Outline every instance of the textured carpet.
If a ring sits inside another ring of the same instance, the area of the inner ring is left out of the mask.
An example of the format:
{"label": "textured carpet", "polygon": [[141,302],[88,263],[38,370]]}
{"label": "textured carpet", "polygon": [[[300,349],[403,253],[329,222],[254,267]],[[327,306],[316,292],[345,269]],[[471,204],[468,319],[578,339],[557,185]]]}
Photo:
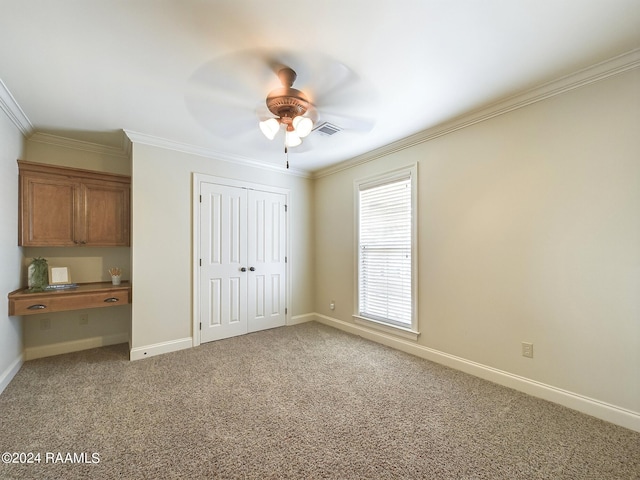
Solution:
{"label": "textured carpet", "polygon": [[640,434],[353,336],[313,322],[251,334],[130,363],[125,344],[26,362],[0,398],[0,452],[40,453],[39,464],[0,464],[1,479],[179,479],[221,478],[258,479],[277,478],[302,479],[640,479]]}

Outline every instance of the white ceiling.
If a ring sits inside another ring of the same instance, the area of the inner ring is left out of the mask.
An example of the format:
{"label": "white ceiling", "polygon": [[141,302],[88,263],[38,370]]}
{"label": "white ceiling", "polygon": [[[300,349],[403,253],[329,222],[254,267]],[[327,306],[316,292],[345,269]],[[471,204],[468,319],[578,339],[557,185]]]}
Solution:
{"label": "white ceiling", "polygon": [[401,0],[372,2],[368,0],[55,0],[0,0],[0,77],[33,126],[33,131],[112,146],[121,146],[123,129],[177,145],[188,145],[221,157],[243,159],[281,166],[284,162],[283,137],[270,142],[258,131],[256,111],[269,91],[280,85],[267,60],[287,64],[299,73],[294,86],[306,92],[318,106],[319,117],[346,129],[329,138],[313,132],[301,146],[290,150],[291,167],[304,171],[316,171],[435,126],[515,94],[640,47],[640,0]]}

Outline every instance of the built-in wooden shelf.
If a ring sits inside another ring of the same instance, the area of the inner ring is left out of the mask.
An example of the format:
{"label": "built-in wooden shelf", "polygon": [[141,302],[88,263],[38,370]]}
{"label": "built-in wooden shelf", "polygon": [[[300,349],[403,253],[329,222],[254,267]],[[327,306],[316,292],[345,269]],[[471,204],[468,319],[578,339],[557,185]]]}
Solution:
{"label": "built-in wooden shelf", "polygon": [[109,307],[131,303],[132,291],[130,284],[126,282],[116,286],[110,282],[82,283],[75,289],[56,290],[34,293],[30,293],[26,287],[12,292],[8,295],[9,305],[9,316],[30,315],[84,309]]}

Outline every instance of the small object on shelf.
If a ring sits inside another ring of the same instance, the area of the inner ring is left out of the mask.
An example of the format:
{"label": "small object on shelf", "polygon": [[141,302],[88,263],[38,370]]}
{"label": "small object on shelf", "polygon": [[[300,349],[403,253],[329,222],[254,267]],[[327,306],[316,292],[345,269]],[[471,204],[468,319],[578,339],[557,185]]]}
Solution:
{"label": "small object on shelf", "polygon": [[28,268],[28,286],[30,292],[43,292],[49,283],[48,276],[48,265],[47,260],[41,257],[35,257],[32,261]]}
{"label": "small object on shelf", "polygon": [[68,267],[49,267],[49,285],[67,285],[71,283],[70,273]]}
{"label": "small object on shelf", "polygon": [[75,283],[69,283],[65,284],[51,284],[44,288],[45,291],[57,290],[74,289],[78,287],[79,286]]}
{"label": "small object on shelf", "polygon": [[117,267],[111,267],[108,271],[111,276],[113,285],[120,285],[121,283],[121,269]]}

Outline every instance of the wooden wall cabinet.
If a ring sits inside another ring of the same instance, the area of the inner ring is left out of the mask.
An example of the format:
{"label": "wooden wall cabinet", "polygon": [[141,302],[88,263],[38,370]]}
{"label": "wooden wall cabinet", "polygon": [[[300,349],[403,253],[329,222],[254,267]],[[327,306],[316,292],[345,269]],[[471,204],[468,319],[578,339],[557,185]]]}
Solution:
{"label": "wooden wall cabinet", "polygon": [[19,235],[18,244],[24,246],[130,246],[130,186],[131,180],[129,176],[47,165],[23,161],[18,161],[19,169]]}

